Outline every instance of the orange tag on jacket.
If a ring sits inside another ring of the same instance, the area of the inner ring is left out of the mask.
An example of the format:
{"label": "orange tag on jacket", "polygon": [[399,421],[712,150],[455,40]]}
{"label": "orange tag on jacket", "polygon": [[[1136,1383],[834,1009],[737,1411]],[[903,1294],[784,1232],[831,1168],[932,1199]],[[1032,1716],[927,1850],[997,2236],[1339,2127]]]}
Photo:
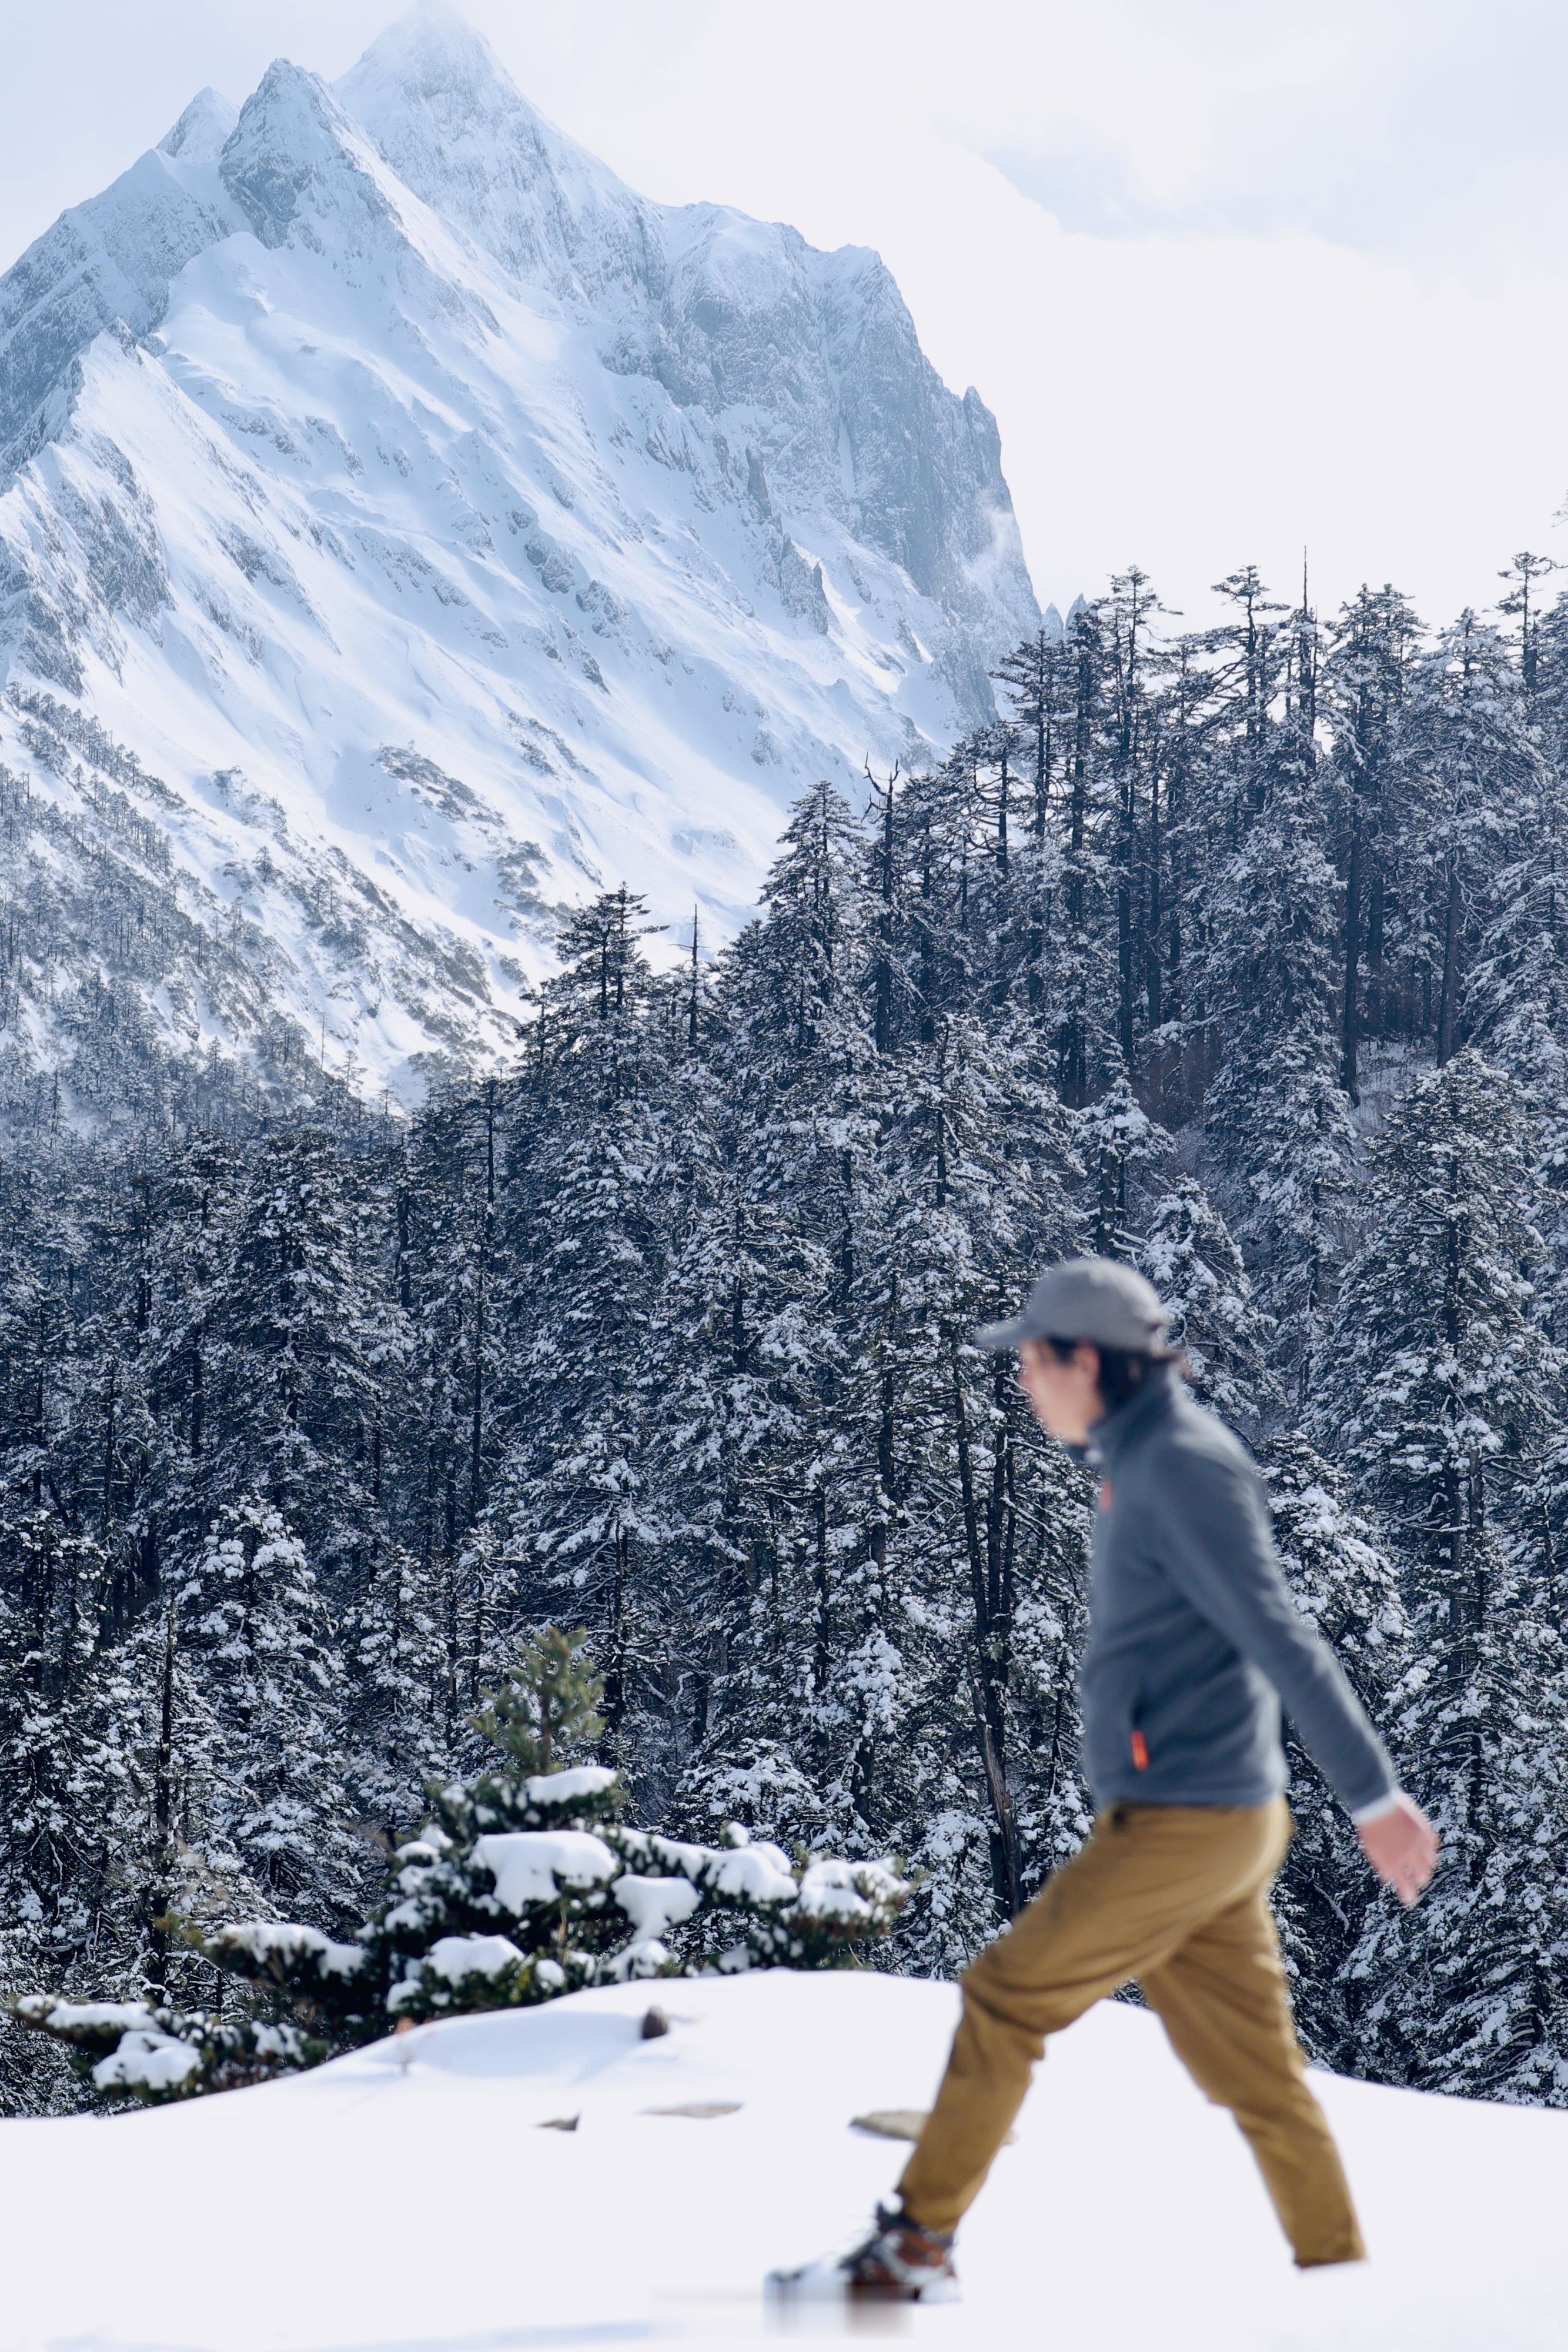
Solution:
{"label": "orange tag on jacket", "polygon": [[1108,1511],[1112,1506],[1113,1496],[1113,1489],[1111,1481],[1107,1479],[1101,1482],[1098,1497],[1099,1508],[1103,1511]]}
{"label": "orange tag on jacket", "polygon": [[1149,1754],[1145,1738],[1141,1729],[1134,1729],[1131,1736],[1132,1755],[1135,1769],[1140,1772],[1147,1769],[1149,1766]]}

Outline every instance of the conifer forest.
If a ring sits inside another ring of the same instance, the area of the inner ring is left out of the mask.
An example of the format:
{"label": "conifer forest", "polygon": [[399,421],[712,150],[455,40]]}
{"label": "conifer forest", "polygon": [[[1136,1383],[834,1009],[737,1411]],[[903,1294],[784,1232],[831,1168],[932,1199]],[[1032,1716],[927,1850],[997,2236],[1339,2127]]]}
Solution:
{"label": "conifer forest", "polygon": [[[1000,665],[998,719],[932,767],[810,790],[793,809],[755,919],[719,953],[692,929],[659,933],[630,886],[560,912],[558,959],[507,1067],[442,1075],[414,1116],[366,1103],[300,1058],[173,1061],[124,1012],[125,975],[162,951],[156,931],[109,904],[74,1003],[69,1087],[7,1047],[0,1080],[0,1993],[211,2000],[213,1972],[168,1925],[284,1917],[339,1934],[376,1899],[390,1853],[429,1816],[425,1787],[476,1769],[476,1715],[542,1627],[580,1627],[603,1691],[598,1758],[623,1773],[641,1828],[709,1842],[735,1821],[789,1853],[889,1856],[915,1890],[876,1965],[947,1975],[990,1938],[1087,1830],[1074,1706],[1092,1481],[1032,1426],[1009,1364],[970,1344],[1054,1255],[1092,1248],[1137,1264],[1170,1302],[1196,1388],[1258,1452],[1298,1601],[1330,1637],[1445,1843],[1444,1868],[1416,1912],[1381,1894],[1308,1760],[1292,1756],[1299,1833],[1279,1897],[1303,2032],[1315,2055],[1374,2081],[1568,2105],[1568,605],[1522,555],[1489,607],[1435,633],[1392,588],[1363,592],[1329,623],[1240,572],[1223,583],[1224,625],[1185,634],[1136,570]],[[58,2111],[78,2097],[63,2053],[10,2024],[0,2032],[0,2107]],[[6,961],[50,951],[40,900]]]}

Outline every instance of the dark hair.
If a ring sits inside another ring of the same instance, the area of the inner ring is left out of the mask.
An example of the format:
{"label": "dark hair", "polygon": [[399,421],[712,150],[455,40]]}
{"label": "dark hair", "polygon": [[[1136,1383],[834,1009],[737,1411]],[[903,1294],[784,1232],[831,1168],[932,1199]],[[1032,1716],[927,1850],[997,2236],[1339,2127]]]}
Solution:
{"label": "dark hair", "polygon": [[1096,1385],[1107,1413],[1116,1411],[1139,1391],[1152,1371],[1172,1360],[1166,1356],[1103,1346],[1098,1343],[1050,1336],[1044,1342],[1061,1361],[1069,1360],[1081,1344],[1093,1346],[1099,1358],[1099,1372]]}

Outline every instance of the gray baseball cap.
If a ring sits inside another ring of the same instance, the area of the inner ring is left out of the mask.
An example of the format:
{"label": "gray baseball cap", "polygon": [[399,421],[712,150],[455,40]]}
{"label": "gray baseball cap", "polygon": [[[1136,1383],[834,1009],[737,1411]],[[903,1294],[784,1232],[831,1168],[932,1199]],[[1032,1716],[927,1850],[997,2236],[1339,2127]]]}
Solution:
{"label": "gray baseball cap", "polygon": [[1170,1355],[1166,1310],[1151,1284],[1131,1267],[1103,1257],[1067,1260],[1051,1267],[1038,1280],[1021,1314],[1012,1319],[982,1327],[974,1335],[979,1348],[995,1351],[1014,1349],[1029,1339],[1073,1340],[1156,1357]]}

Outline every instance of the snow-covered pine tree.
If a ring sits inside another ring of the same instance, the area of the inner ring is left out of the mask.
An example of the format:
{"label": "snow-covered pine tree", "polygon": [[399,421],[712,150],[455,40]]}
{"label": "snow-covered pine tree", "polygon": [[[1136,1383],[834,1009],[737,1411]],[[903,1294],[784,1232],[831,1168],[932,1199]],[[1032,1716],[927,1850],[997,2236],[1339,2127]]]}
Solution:
{"label": "snow-covered pine tree", "polygon": [[1197,1181],[1185,1175],[1154,1202],[1145,1232],[1136,1246],[1135,1262],[1158,1292],[1169,1313],[1172,1341],[1186,1357],[1186,1376],[1198,1400],[1255,1441],[1281,1402],[1270,1363],[1273,1335],[1267,1317],[1257,1307],[1241,1255],[1222,1217]]}
{"label": "snow-covered pine tree", "polygon": [[1040,841],[1046,839],[1061,760],[1063,722],[1070,707],[1071,681],[1065,635],[1059,619],[1051,615],[1002,659],[993,677],[1002,686],[1022,747],[1022,769],[1030,796],[1023,825]]}
{"label": "snow-covered pine tree", "polygon": [[[727,1065],[688,1051],[672,1108],[672,1152],[680,1178],[671,1205],[668,1269],[663,1306],[667,1349],[664,1406],[655,1435],[658,1481],[671,1509],[674,1576],[684,1596],[687,1636],[677,1662],[692,1758],[685,1769],[702,1795],[693,1817],[759,1822],[760,1788],[747,1788],[741,1754],[759,1730],[767,1757],[769,1740],[743,1696],[759,1656],[777,1662],[784,1644],[780,1578],[788,1578],[789,1528],[801,1482],[805,1401],[821,1361],[804,1336],[825,1280],[823,1255],[771,1183],[771,1128],[726,1114]],[[777,1819],[764,1802],[770,1834],[796,1842],[808,1834],[807,1820],[795,1811]],[[727,1754],[742,1776],[731,1786],[709,1741],[721,1724]],[[764,1710],[771,1716],[783,1696],[770,1687]]]}
{"label": "snow-covered pine tree", "polygon": [[462,1695],[454,1672],[454,1581],[444,1556],[428,1560],[393,1535],[374,1546],[366,1580],[340,1620],[340,1647],[344,1671],[345,1780],[353,1809],[369,1833],[394,1842],[419,1810],[424,1782],[455,1770],[463,1739]]}
{"label": "snow-covered pine tree", "polygon": [[1143,1110],[1124,1070],[1119,1070],[1103,1096],[1082,1108],[1072,1126],[1073,1144],[1087,1178],[1085,1223],[1089,1244],[1097,1255],[1131,1260],[1137,1247],[1136,1234],[1161,1170],[1168,1164],[1174,1150],[1171,1137]]}
{"label": "snow-covered pine tree", "polygon": [[1507,1076],[1468,1050],[1420,1079],[1390,1116],[1375,1152],[1375,1234],[1346,1271],[1317,1423],[1396,1528],[1411,1600],[1412,1664],[1392,1697],[1390,1722],[1408,1783],[1432,1813],[1445,1843],[1445,1870],[1424,1905],[1406,1919],[1381,1906],[1367,1926],[1353,1969],[1365,1989],[1355,2032],[1361,2063],[1382,2078],[1500,2096],[1560,2098],[1568,2094],[1568,2020],[1554,1961],[1567,1925],[1557,1893],[1563,1842],[1562,1727],[1568,1695],[1554,1598],[1547,1599],[1532,1503],[1546,1405],[1560,1387],[1560,1366],[1536,1319],[1531,1278],[1541,1246],[1527,1220],[1529,1182],[1520,1098]]}
{"label": "snow-covered pine tree", "polygon": [[266,1918],[190,1937],[204,1959],[251,1988],[251,2013],[226,2017],[152,2002],[73,2002],[35,1994],[14,2004],[21,2020],[77,2051],[106,2096],[162,2103],[294,2071],[410,2023],[483,2010],[532,2005],[583,1986],[703,1969],[833,1966],[889,1934],[909,1890],[883,1864],[818,1861],[795,1876],[782,1853],[733,1827],[716,1847],[686,1843],[622,1825],[625,1789],[612,1768],[559,1762],[601,1730],[603,1685],[580,1657],[581,1637],[547,1629],[476,1721],[493,1752],[476,1778],[431,1790],[434,1819],[395,1854],[387,1897],[350,1939],[335,1940],[311,1926]]}
{"label": "snow-covered pine tree", "polygon": [[[134,1900],[148,1858],[148,1782],[143,1699],[123,1654],[104,1641],[110,1575],[106,1555],[95,1538],[72,1534],[53,1511],[42,1507],[0,1522],[0,1800],[7,1827],[0,1864],[0,1999],[20,1991],[42,1974],[77,1985],[134,1979],[146,1959],[148,1927]],[[7,2043],[0,2048],[0,2108],[34,2112],[16,2054]],[[48,2095],[57,2105],[65,2084],[56,2078]]]}
{"label": "snow-covered pine tree", "polygon": [[[1375,1723],[1397,1744],[1392,1694],[1411,1663],[1410,1629],[1396,1567],[1370,1522],[1352,1507],[1344,1476],[1298,1433],[1282,1431],[1272,1435],[1260,1453],[1275,1534],[1285,1574],[1298,1605],[1332,1645]],[[1274,1898],[1297,2013],[1306,2045],[1327,2064],[1354,2067],[1358,2047],[1356,2020],[1366,1989],[1354,1959],[1378,1895],[1351,1824],[1322,1780],[1312,1759],[1287,1723],[1287,1745],[1296,1833]]]}
{"label": "snow-covered pine tree", "polygon": [[[507,1307],[519,1286],[510,1282],[506,1248],[512,1223],[506,1197],[512,1160],[526,1166],[528,1125],[519,1082],[491,1078],[476,1087],[445,1088],[429,1106],[410,1138],[395,1178],[395,1303],[406,1333],[405,1425],[388,1432],[404,1457],[388,1466],[402,1491],[389,1497],[413,1559],[394,1565],[382,1540],[377,1574],[392,1576],[393,1602],[413,1601],[410,1633],[431,1620],[434,1637],[420,1662],[445,1744],[461,1739],[465,1716],[476,1701],[496,1607],[506,1609],[490,1570],[494,1550],[479,1526],[504,1448],[502,1420],[511,1391],[506,1377],[518,1340]],[[373,1640],[377,1611],[369,1595],[357,1612]],[[389,1738],[366,1726],[384,1748]]]}
{"label": "snow-covered pine tree", "polygon": [[76,1257],[69,1219],[62,1219],[28,1172],[0,1167],[0,1475],[5,1494],[16,1510],[38,1509],[56,1496],[70,1498],[66,1465],[79,1374],[77,1335],[70,1297]]}
{"label": "snow-covered pine tree", "polygon": [[[865,1271],[888,1307],[864,1369],[886,1402],[885,1471],[877,1485],[865,1549],[866,1622],[853,1663],[876,1685],[897,1660],[905,1680],[901,1717],[862,1725],[853,1757],[858,1811],[863,1819],[896,1772],[884,1742],[898,1736],[920,1778],[902,1793],[916,1822],[939,1814],[949,1864],[958,1812],[975,1815],[975,1879],[965,1902],[950,1870],[945,1930],[958,1950],[979,1943],[992,1920],[1019,1908],[1024,1862],[1016,1814],[1018,1777],[1009,1706],[1019,1566],[1016,1406],[989,1361],[975,1358],[967,1335],[995,1304],[1008,1266],[1027,1257],[1027,1169],[1006,1160],[1006,1066],[996,1062],[977,1024],[940,1013],[930,1045],[915,1041],[899,1061],[898,1119],[889,1149],[890,1213]],[[898,1516],[891,1544],[883,1520],[891,1501]]]}
{"label": "snow-covered pine tree", "polygon": [[348,1525],[363,1526],[371,1516],[375,1432],[384,1420],[383,1382],[396,1364],[397,1347],[368,1245],[366,1202],[353,1163],[326,1138],[308,1131],[263,1146],[249,1167],[214,1316],[214,1360],[209,1387],[216,1431],[249,1491],[264,1493],[297,1523],[331,1569]]}
{"label": "snow-covered pine tree", "polygon": [[[742,1229],[726,1247],[730,1280],[746,1269],[732,1255],[743,1234],[750,1238],[750,1329],[760,1349],[742,1392],[761,1414],[767,1435],[754,1465],[754,1570],[718,1621],[721,1657],[710,1687],[707,1727],[683,1784],[680,1817],[710,1825],[728,1809],[774,1838],[814,1845],[830,1829],[829,1799],[844,1720],[833,1677],[859,1601],[841,1573],[866,1524],[854,1485],[858,1466],[875,1462],[876,1435],[851,1413],[844,1391],[847,1328],[862,1287],[863,1242],[879,1229],[883,1199],[877,1153],[886,1096],[874,1034],[893,986],[865,954],[860,835],[842,796],[823,782],[797,803],[763,894],[764,914],[737,941],[718,997],[724,1040],[716,1050],[726,1106],[719,1149]],[[751,1384],[765,1373],[766,1397]]]}
{"label": "snow-covered pine tree", "polygon": [[272,1137],[246,1155],[203,1140],[177,1161],[160,1213],[166,1234],[157,1291],[150,1306],[155,1352],[149,1378],[161,1402],[160,1454],[146,1498],[159,1548],[204,1535],[219,1510],[245,1495],[267,1495],[296,1525],[329,1579],[350,1584],[361,1570],[374,1520],[378,1435],[390,1421],[389,1386],[397,1384],[400,1337],[371,1243],[379,1206],[366,1165],[324,1132]]}
{"label": "snow-covered pine tree", "polygon": [[1207,990],[1222,1055],[1203,1108],[1208,1150],[1227,1220],[1259,1278],[1261,1303],[1277,1327],[1276,1363],[1299,1401],[1310,1391],[1332,1302],[1344,1211],[1353,1182],[1354,1139],[1346,1099],[1338,1084],[1332,956],[1339,914],[1339,887],[1322,845],[1327,825],[1322,775],[1304,717],[1270,732],[1246,762],[1249,808],[1242,838],[1218,877],[1210,906]]}
{"label": "snow-covered pine tree", "polygon": [[1359,1105],[1365,1048],[1407,1020],[1409,909],[1401,863],[1414,831],[1410,817],[1420,790],[1423,698],[1417,689],[1421,629],[1408,601],[1390,585],[1375,591],[1364,588],[1341,610],[1322,663],[1320,697],[1332,733],[1334,820],[1325,852],[1333,858],[1343,888],[1335,975],[1341,1055],[1336,1076],[1352,1106]]}
{"label": "snow-covered pine tree", "polygon": [[234,1486],[221,1433],[214,1424],[209,1388],[220,1346],[218,1301],[228,1259],[243,1175],[243,1157],[234,1143],[199,1135],[171,1152],[145,1183],[149,1234],[144,1261],[144,1296],[138,1300],[138,1321],[144,1326],[147,1389],[152,1402],[153,1434],[139,1508],[142,1580],[149,1593],[157,1590],[165,1544],[198,1538]]}
{"label": "snow-covered pine tree", "polygon": [[504,1304],[515,1370],[506,1450],[489,1523],[500,1556],[512,1566],[517,1617],[547,1615],[567,1600],[591,1628],[605,1670],[608,1751],[634,1770],[661,1769],[672,1730],[667,1664],[682,1651],[683,1600],[673,1577],[671,1499],[660,1487],[657,1443],[667,1373],[665,1291],[671,1238],[667,1213],[675,1180],[671,1146],[672,1033],[640,942],[647,928],[643,899],[621,887],[574,911],[562,934],[562,971],[544,990],[526,1180],[519,1182],[507,1237],[514,1279]]}
{"label": "snow-covered pine tree", "polygon": [[1015,1004],[1021,1003],[1039,1030],[1042,1048],[1051,1036],[1056,942],[1052,934],[1060,895],[1061,847],[1056,808],[1063,785],[1073,673],[1064,633],[1058,621],[1054,629],[1045,625],[1009,654],[995,675],[1009,704],[1029,799],[1014,823],[1009,855],[1009,893],[1012,919],[1008,964],[1001,977]]}
{"label": "snow-covered pine tree", "polygon": [[862,1818],[880,1779],[902,1779],[907,1851],[934,1865],[929,1895],[906,1946],[925,1966],[945,1966],[973,1950],[1082,1830],[1071,1733],[1034,1769],[1028,1731],[1048,1716],[1061,1734],[1066,1642],[1082,1559],[1082,1496],[1064,1464],[1038,1447],[1007,1365],[977,1357],[968,1342],[973,1325],[1009,1307],[1033,1266],[1073,1245],[1079,1232],[1068,1185],[1079,1177],[1069,1129],[1047,1080],[1040,1026],[1017,982],[1019,931],[1011,911],[1012,861],[980,754],[913,782],[902,814],[903,886],[893,907],[894,1015],[887,1061],[890,1111],[883,1162],[887,1213],[861,1254],[865,1323],[848,1370],[878,1429],[879,1474],[865,1543],[865,1590],[883,1670],[896,1657],[907,1738],[902,1776],[887,1748],[857,1748]]}
{"label": "snow-covered pine tree", "polygon": [[1112,856],[1118,812],[1103,757],[1105,648],[1098,613],[1087,606],[1074,613],[1067,631],[1071,678],[1064,761],[1058,918],[1053,928],[1052,981],[1045,1011],[1053,1031],[1058,1093],[1068,1107],[1079,1108],[1112,1083],[1123,1059],[1117,1034],[1119,984],[1114,919],[1115,886]]}
{"label": "snow-covered pine tree", "polygon": [[1499,853],[1511,817],[1522,812],[1527,828],[1536,820],[1540,761],[1530,712],[1505,640],[1468,608],[1439,641],[1428,666],[1424,712],[1426,740],[1419,800],[1411,810],[1406,860],[1420,914],[1415,972],[1439,1064],[1451,1058],[1465,1038],[1466,996],[1479,940],[1497,920]]}
{"label": "snow-covered pine tree", "polygon": [[1536,609],[1542,561],[1524,553],[1514,560],[1515,591],[1502,606],[1521,620],[1520,677],[1514,692],[1500,691],[1486,788],[1490,887],[1464,990],[1459,1026],[1466,1036],[1515,1077],[1530,1126],[1535,1217],[1546,1244],[1542,1288],[1556,1338],[1568,1336],[1568,811],[1563,761],[1549,747],[1561,746],[1565,672],[1561,623],[1542,621]]}
{"label": "snow-covered pine tree", "polygon": [[299,1908],[331,1925],[350,1916],[365,1871],[366,1854],[354,1832],[343,1761],[344,1666],[303,1546],[273,1504],[246,1495],[220,1511],[202,1545],[172,1584],[172,1619],[181,1670],[203,1714],[200,1763],[193,1773],[187,1760],[186,1843],[214,1874],[237,1873],[269,1908]]}
{"label": "snow-covered pine tree", "polygon": [[1112,578],[1109,595],[1099,609],[1109,702],[1106,742],[1116,811],[1109,839],[1115,901],[1117,988],[1117,1039],[1124,1067],[1138,1067],[1148,1030],[1160,1024],[1162,905],[1166,887],[1165,856],[1169,809],[1160,745],[1160,709],[1155,688],[1163,664],[1153,633],[1163,608],[1147,575],[1136,565]]}

